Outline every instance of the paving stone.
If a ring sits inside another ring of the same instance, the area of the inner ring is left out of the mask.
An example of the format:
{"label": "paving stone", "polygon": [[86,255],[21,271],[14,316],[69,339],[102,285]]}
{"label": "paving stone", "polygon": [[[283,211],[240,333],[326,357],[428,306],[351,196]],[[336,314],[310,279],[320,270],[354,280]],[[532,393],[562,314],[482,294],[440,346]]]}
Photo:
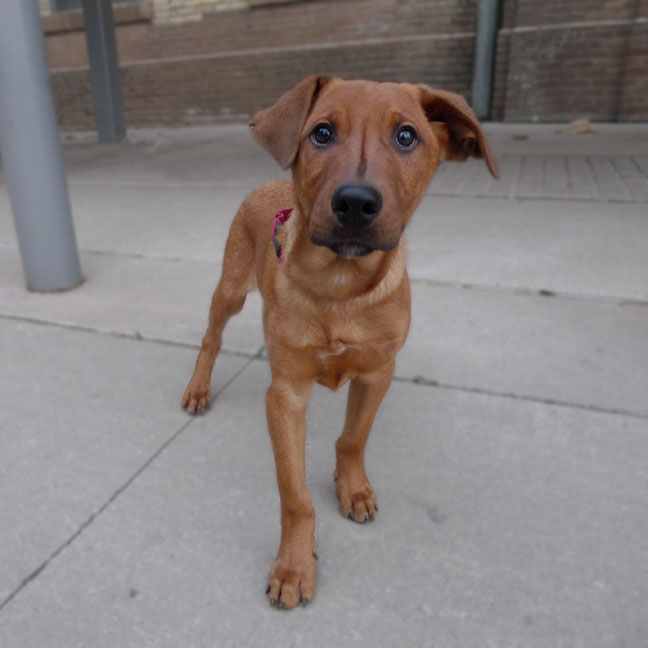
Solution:
{"label": "paving stone", "polygon": [[[508,195],[512,198],[572,198],[607,201],[644,202],[648,191],[648,179],[644,166],[636,163],[635,158],[628,156],[608,157],[604,156],[514,155],[505,155],[500,158],[501,179],[497,183],[488,178],[480,160],[473,160],[463,163],[446,163],[460,167],[461,171],[455,169],[450,173],[441,170],[431,184],[429,193],[433,195],[492,196]],[[458,180],[463,172],[463,181]]]}

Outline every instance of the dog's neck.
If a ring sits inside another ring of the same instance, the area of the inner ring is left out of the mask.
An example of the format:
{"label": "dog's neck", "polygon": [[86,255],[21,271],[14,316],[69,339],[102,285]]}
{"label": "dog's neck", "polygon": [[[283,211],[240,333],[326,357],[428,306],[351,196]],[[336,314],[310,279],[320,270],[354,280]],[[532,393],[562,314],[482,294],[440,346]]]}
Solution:
{"label": "dog's neck", "polygon": [[298,205],[285,228],[285,274],[299,290],[317,300],[323,300],[336,302],[353,301],[365,307],[381,301],[398,288],[406,276],[405,257],[405,241],[403,237],[395,248],[388,252],[377,250],[365,256],[352,259],[346,259],[336,254],[329,248],[312,243],[309,236],[307,219]]}

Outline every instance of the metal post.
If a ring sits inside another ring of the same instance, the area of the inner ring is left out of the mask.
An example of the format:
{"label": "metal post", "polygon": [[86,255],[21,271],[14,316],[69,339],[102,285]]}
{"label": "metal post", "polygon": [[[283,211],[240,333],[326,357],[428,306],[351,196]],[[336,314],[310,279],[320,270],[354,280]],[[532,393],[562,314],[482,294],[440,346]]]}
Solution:
{"label": "metal post", "polygon": [[27,287],[37,291],[52,291],[68,289],[82,283],[82,278],[51,90],[41,21],[36,0],[0,0],[0,148]]}
{"label": "metal post", "polygon": [[125,137],[125,129],[121,89],[117,59],[117,50],[114,26],[112,4],[110,0],[82,0],[88,56],[90,63],[91,80],[99,142],[117,142]]}
{"label": "metal post", "polygon": [[477,31],[475,45],[472,88],[472,106],[478,118],[486,120],[490,115],[492,83],[493,83],[499,5],[498,0],[479,0],[477,22]]}

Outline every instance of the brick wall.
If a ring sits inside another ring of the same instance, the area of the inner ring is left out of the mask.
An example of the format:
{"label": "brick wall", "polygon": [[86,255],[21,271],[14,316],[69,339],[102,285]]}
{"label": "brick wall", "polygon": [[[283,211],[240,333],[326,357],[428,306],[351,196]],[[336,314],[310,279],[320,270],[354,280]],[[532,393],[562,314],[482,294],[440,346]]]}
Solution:
{"label": "brick wall", "polygon": [[[319,73],[335,76],[430,83],[469,95],[472,64],[476,5],[474,0],[319,0],[309,1],[206,14],[201,21],[161,26],[150,22],[118,25],[117,37],[127,125],[178,124],[244,118],[270,103],[308,74]],[[60,124],[63,129],[93,129],[93,114],[84,34],[80,30],[48,35],[46,42]]]}
{"label": "brick wall", "polygon": [[645,17],[648,10],[648,0],[571,0],[567,2],[528,0],[504,0],[502,26],[498,36],[493,106],[493,118],[507,121],[561,121],[587,116],[594,120],[648,120],[648,62],[647,52],[648,22]]}
{"label": "brick wall", "polygon": [[[622,89],[619,101],[619,113],[625,119],[631,121],[648,120],[648,24],[634,24],[631,29],[627,45],[625,63],[622,82]],[[642,0],[637,11],[638,18],[642,18],[648,22],[648,0]]]}
{"label": "brick wall", "polygon": [[[245,0],[246,8],[230,9],[238,0],[153,0],[155,20],[117,25],[117,36],[127,125],[180,124],[245,118],[268,104],[309,73],[321,73],[349,78],[386,79],[428,83],[460,92],[470,99],[470,92],[477,0],[272,0]],[[492,118],[509,121],[545,121],[568,120],[585,115],[602,120],[648,120],[648,0],[502,0],[501,28],[498,37]],[[46,41],[60,125],[65,129],[93,129],[94,121],[84,32],[77,30],[47,34]],[[175,9],[189,12],[173,20],[170,12],[163,21],[160,12]]]}

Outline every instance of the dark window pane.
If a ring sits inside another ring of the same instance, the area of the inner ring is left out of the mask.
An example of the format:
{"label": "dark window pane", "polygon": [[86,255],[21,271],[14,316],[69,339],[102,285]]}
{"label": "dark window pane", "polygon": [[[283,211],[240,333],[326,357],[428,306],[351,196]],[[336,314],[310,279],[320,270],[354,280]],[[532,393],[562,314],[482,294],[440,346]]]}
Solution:
{"label": "dark window pane", "polygon": [[[82,0],[50,0],[50,8],[52,13],[79,10],[82,8]],[[142,0],[112,0],[114,5],[136,2],[140,2]]]}

